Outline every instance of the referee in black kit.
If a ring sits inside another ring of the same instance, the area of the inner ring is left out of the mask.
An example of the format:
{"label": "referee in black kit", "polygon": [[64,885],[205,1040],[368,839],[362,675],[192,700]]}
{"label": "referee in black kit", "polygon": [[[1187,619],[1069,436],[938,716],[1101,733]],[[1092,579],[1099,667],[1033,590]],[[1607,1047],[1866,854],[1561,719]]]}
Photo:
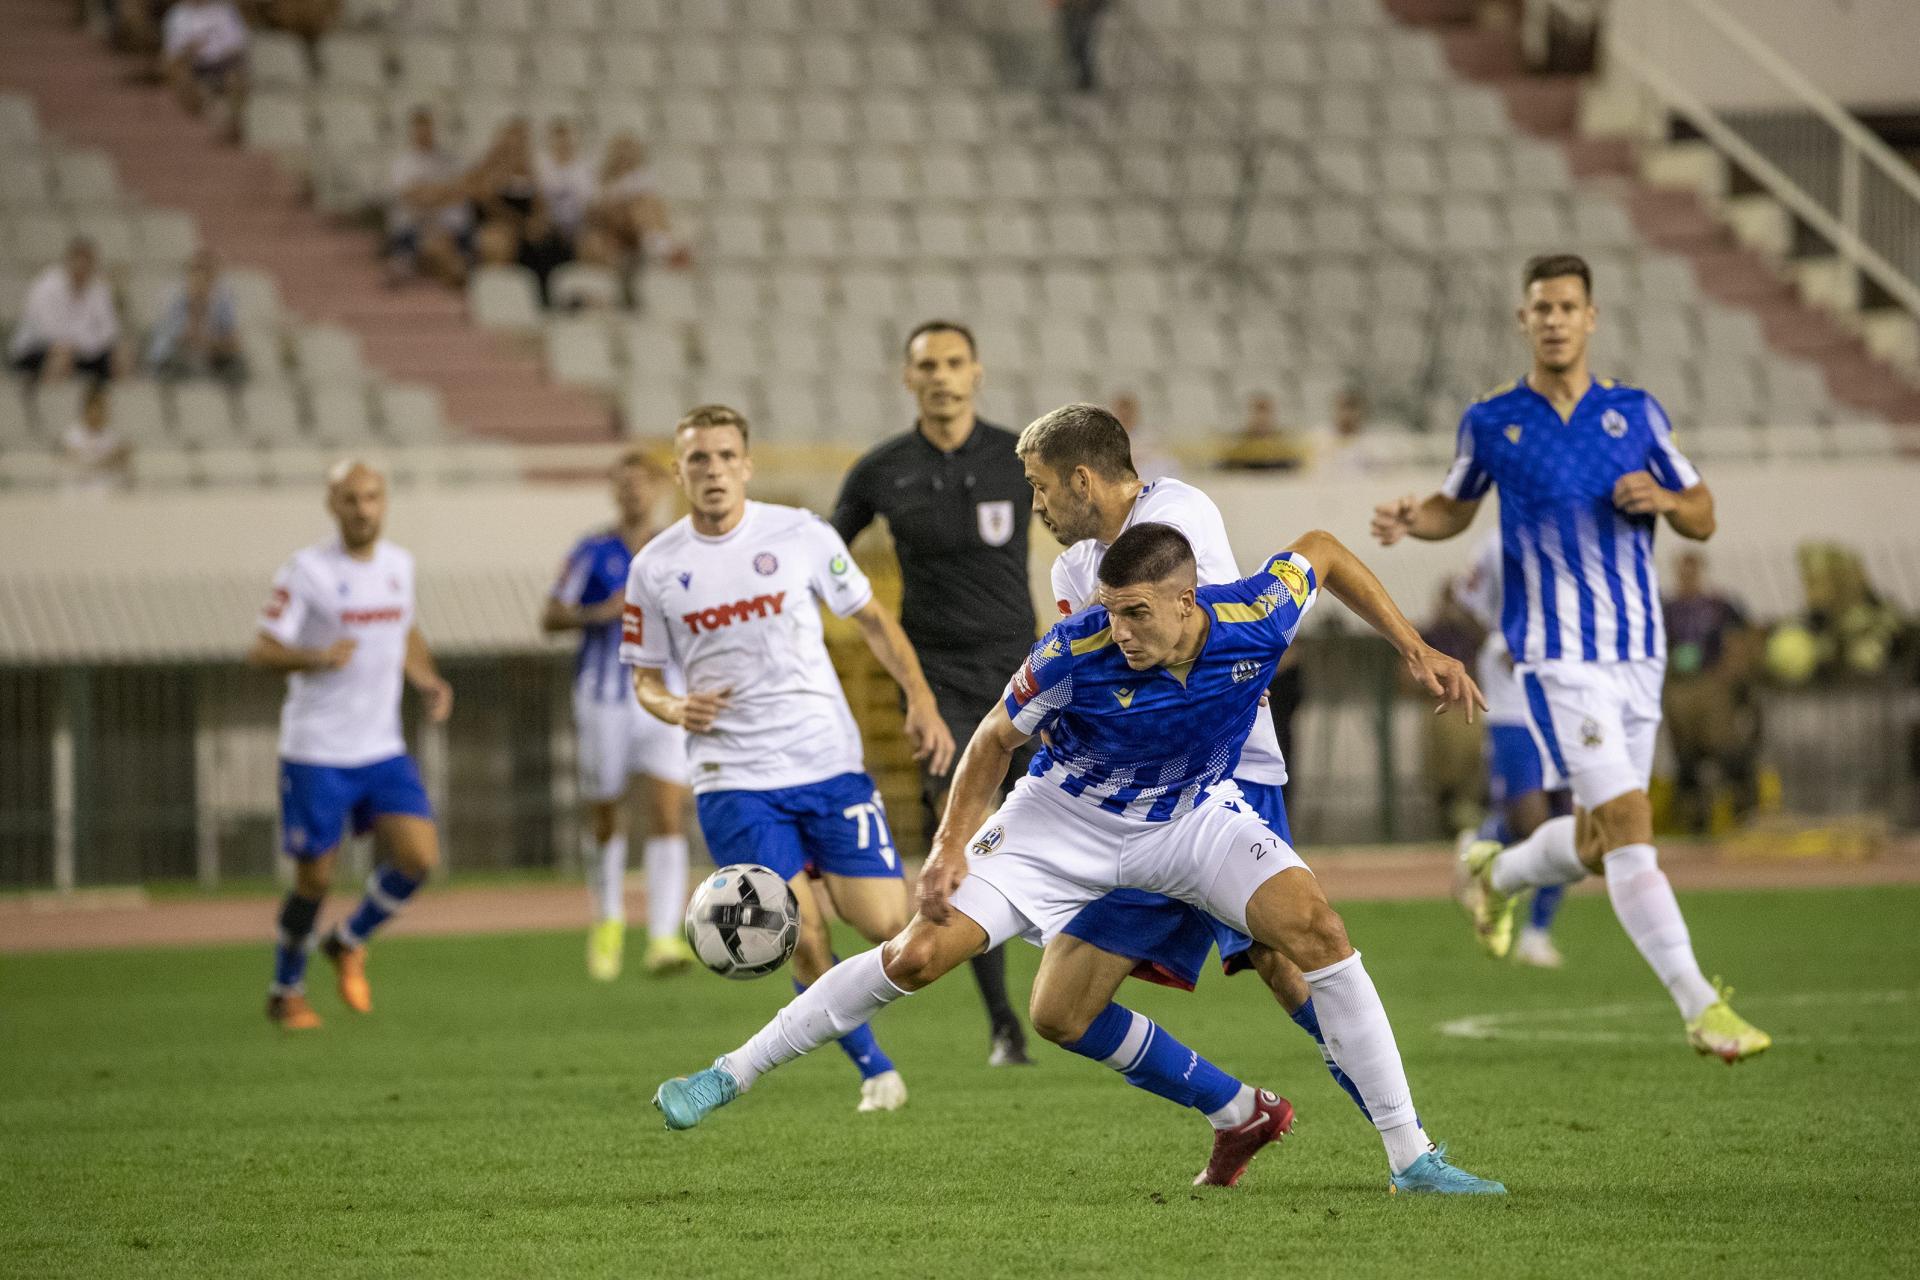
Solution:
{"label": "referee in black kit", "polygon": [[[930,320],[913,329],[906,344],[904,382],[920,409],[913,428],[883,441],[859,459],[846,477],[831,522],[848,544],[879,515],[888,521],[904,580],[901,620],[956,743],[968,741],[1029,652],[1037,634],[1027,569],[1031,492],[1015,450],[1016,433],[976,418],[974,400],[983,374],[972,332],[956,322]],[[992,1023],[990,1065],[1027,1065],[1024,1029],[1007,996],[1004,953],[997,947],[970,962]],[[951,781],[951,774],[923,775],[923,802],[937,819]],[[1014,759],[1014,777],[1026,769],[1028,750]]]}

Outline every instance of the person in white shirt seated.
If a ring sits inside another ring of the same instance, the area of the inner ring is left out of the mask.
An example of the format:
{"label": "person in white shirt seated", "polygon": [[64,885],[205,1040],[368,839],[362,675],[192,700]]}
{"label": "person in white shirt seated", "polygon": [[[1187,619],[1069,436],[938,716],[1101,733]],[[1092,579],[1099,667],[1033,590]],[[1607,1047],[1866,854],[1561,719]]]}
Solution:
{"label": "person in white shirt seated", "polygon": [[222,107],[222,130],[231,141],[238,141],[247,90],[247,52],[251,35],[239,11],[230,0],[180,0],[167,12],[162,31],[162,59],[166,75],[184,109],[198,116],[210,100]]}
{"label": "person in white shirt seated", "polygon": [[162,378],[216,377],[233,384],[244,380],[246,369],[241,347],[238,307],[230,286],[220,277],[216,260],[211,251],[201,250],[190,259],[182,283],[176,286],[150,338],[146,358],[148,366]]}
{"label": "person in white shirt seated", "polygon": [[390,168],[384,256],[390,283],[401,283],[421,272],[447,283],[463,282],[471,253],[475,220],[464,167],[455,156],[438,145],[435,117],[430,109],[420,106],[409,115],[407,145],[394,159]]}
{"label": "person in white shirt seated", "polygon": [[108,394],[105,386],[95,385],[83,400],[80,417],[68,427],[61,437],[61,453],[66,466],[65,487],[75,493],[102,494],[126,488],[131,480],[132,447],[110,424]]}
{"label": "person in white shirt seated", "polygon": [[535,158],[539,191],[552,224],[570,245],[576,242],[599,191],[599,180],[593,160],[579,152],[576,130],[571,121],[560,117],[548,125],[546,150]]}
{"label": "person in white shirt seated", "polygon": [[121,371],[120,327],[111,291],[98,266],[98,254],[91,240],[78,236],[70,242],[62,263],[44,269],[30,287],[8,349],[9,364],[17,371],[43,383],[59,382],[72,374],[83,374],[97,383],[107,381]]}

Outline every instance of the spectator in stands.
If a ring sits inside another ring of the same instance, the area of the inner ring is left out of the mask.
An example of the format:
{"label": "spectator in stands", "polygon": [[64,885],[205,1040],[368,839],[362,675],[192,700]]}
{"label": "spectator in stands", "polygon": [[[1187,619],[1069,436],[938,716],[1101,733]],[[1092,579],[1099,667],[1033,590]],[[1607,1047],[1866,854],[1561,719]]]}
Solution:
{"label": "spectator in stands", "polygon": [[1758,639],[1738,604],[1706,586],[1704,555],[1694,550],[1679,555],[1674,590],[1662,603],[1668,650],[1667,677],[1663,697],[1665,719],[1676,759],[1676,808],[1689,830],[1700,834],[1710,830],[1714,796],[1702,777],[1711,769],[1731,793],[1735,817],[1744,817],[1756,808],[1760,714],[1757,696]]}
{"label": "spectator in stands", "polygon": [[1273,397],[1264,393],[1256,393],[1249,397],[1247,418],[1240,431],[1221,458],[1221,468],[1231,470],[1288,470],[1299,466],[1299,450],[1279,422]]}
{"label": "spectator in stands", "polygon": [[213,253],[202,249],[191,258],[184,278],[167,303],[147,350],[147,365],[159,376],[169,378],[216,377],[233,384],[243,380],[246,372],[241,343],[237,305],[229,286],[220,278]]}
{"label": "spectator in stands", "polygon": [[210,101],[219,107],[224,117],[220,127],[229,141],[238,141],[247,90],[247,50],[250,36],[245,21],[231,0],[178,0],[165,16],[162,39],[162,56],[165,73],[183,108],[198,116]]}
{"label": "spectator in stands", "polygon": [[532,146],[530,125],[525,118],[516,117],[502,124],[480,160],[468,174],[468,191],[480,223],[502,223],[510,227],[517,239],[524,223],[534,211],[541,195]]}
{"label": "spectator in stands", "polygon": [[1313,452],[1313,469],[1323,474],[1361,474],[1377,467],[1377,462],[1369,452],[1365,437],[1370,407],[1364,389],[1350,385],[1342,388],[1334,397],[1330,429],[1320,434]]}
{"label": "spectator in stands", "polygon": [[570,243],[577,242],[599,189],[599,179],[591,159],[580,153],[574,123],[562,117],[549,123],[546,149],[537,159],[539,190],[553,225]]}
{"label": "spectator in stands", "polygon": [[1137,395],[1131,391],[1123,390],[1113,395],[1110,410],[1128,434],[1136,473],[1141,479],[1149,481],[1178,474],[1173,460],[1157,448],[1148,431],[1141,424],[1141,406]]}
{"label": "spectator in stands", "polygon": [[385,255],[390,283],[401,283],[421,272],[448,284],[463,283],[473,236],[473,209],[468,199],[465,178],[457,159],[438,145],[435,117],[430,109],[420,106],[409,115],[407,146],[395,157],[390,170]]}
{"label": "spectator in stands", "polygon": [[1090,93],[1098,88],[1095,55],[1095,43],[1099,21],[1109,6],[1109,0],[1051,0],[1056,11],[1063,52],[1069,66],[1072,88],[1081,93]]}
{"label": "spectator in stands", "polygon": [[593,231],[592,252],[581,255],[607,266],[625,269],[654,260],[681,270],[691,265],[691,251],[672,234],[665,206],[658,194],[643,144],[633,134],[621,133],[610,139],[603,159],[597,194],[588,214]]}
{"label": "spectator in stands", "polygon": [[8,359],[16,370],[44,382],[57,382],[74,373],[84,374],[96,383],[107,381],[120,371],[119,321],[109,286],[99,270],[95,245],[83,236],[71,240],[62,263],[50,266],[37,277],[27,293],[20,318],[10,342]]}
{"label": "spectator in stands", "polygon": [[132,447],[110,427],[108,393],[104,385],[97,384],[90,388],[81,405],[81,415],[61,436],[61,451],[67,467],[66,486],[70,491],[99,494],[125,488],[131,480]]}

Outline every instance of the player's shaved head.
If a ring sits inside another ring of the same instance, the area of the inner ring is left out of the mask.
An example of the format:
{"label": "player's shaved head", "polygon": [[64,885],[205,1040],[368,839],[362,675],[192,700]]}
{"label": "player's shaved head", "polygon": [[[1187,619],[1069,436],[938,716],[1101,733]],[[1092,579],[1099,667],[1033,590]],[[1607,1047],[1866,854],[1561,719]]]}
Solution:
{"label": "player's shaved head", "polygon": [[370,555],[373,547],[380,537],[387,505],[387,488],[385,476],[378,468],[363,459],[349,458],[335,463],[327,472],[327,508],[338,524],[342,542],[350,553],[357,556]]}
{"label": "player's shaved head", "polygon": [[362,458],[350,457],[337,461],[328,468],[325,476],[327,488],[331,491],[360,477],[370,476],[384,484],[384,473],[372,463]]}
{"label": "player's shaved head", "polygon": [[1146,522],[1127,529],[1109,548],[1101,564],[1098,576],[1101,584],[1114,588],[1168,582],[1181,587],[1197,584],[1197,564],[1190,542],[1174,526],[1157,522]]}

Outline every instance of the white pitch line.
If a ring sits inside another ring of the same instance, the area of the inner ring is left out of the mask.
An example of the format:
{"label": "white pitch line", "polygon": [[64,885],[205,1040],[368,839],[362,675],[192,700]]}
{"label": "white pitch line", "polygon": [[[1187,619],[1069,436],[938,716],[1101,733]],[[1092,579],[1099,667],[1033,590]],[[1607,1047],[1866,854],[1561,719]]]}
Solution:
{"label": "white pitch line", "polygon": [[[1450,1037],[1483,1040],[1622,1044],[1633,1043],[1668,1043],[1674,1034],[1572,1026],[1562,1027],[1525,1025],[1529,1023],[1565,1021],[1591,1023],[1599,1020],[1673,1012],[1670,1002],[1648,1001],[1555,1009],[1518,1010],[1471,1015],[1437,1024],[1439,1032]],[[1830,1005],[1840,1006],[1905,1004],[1920,997],[1920,993],[1909,989],[1869,992],[1792,993],[1743,999],[1743,1007]],[[1860,1044],[1903,1045],[1920,1044],[1920,1035],[1835,1035],[1801,1036],[1788,1034],[1774,1037],[1777,1044]]]}

